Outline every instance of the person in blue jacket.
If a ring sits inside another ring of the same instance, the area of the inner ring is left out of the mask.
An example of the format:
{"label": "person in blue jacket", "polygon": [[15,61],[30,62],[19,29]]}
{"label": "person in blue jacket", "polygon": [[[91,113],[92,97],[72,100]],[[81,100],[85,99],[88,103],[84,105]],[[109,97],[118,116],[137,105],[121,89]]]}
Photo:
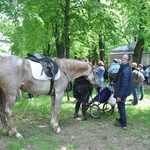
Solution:
{"label": "person in blue jacket", "polygon": [[113,61],[111,65],[108,70],[109,77],[109,81],[110,83],[114,81],[114,79],[115,79],[120,67],[120,65],[117,59],[113,59]]}
{"label": "person in blue jacket", "polygon": [[114,97],[115,97],[117,101],[118,109],[120,116],[120,118],[116,118],[116,121],[115,126],[121,127],[125,129],[126,129],[127,125],[126,109],[125,106],[126,98],[131,94],[132,80],[132,73],[131,68],[129,63],[130,61],[130,56],[126,54],[124,55],[123,55],[121,59],[119,71],[118,72],[116,78],[113,83],[114,85],[114,89],[115,89],[114,93]]}

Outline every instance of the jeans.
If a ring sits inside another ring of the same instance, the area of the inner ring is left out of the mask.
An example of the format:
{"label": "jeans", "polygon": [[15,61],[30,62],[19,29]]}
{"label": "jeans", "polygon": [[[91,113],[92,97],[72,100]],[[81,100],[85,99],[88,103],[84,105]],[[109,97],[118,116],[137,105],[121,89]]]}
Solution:
{"label": "jeans", "polygon": [[136,84],[132,85],[132,91],[133,99],[134,101],[133,100],[134,104],[138,104],[138,85],[134,85]]}
{"label": "jeans", "polygon": [[121,126],[127,126],[127,122],[126,111],[125,106],[126,98],[122,98],[120,102],[118,102],[118,108],[120,115],[120,119],[119,119],[121,124],[123,125]]}
{"label": "jeans", "polygon": [[148,86],[149,82],[148,84],[149,77],[145,77],[145,82]]}
{"label": "jeans", "polygon": [[142,100],[144,97],[144,84],[142,83],[139,87],[139,88],[141,95],[139,99]]}

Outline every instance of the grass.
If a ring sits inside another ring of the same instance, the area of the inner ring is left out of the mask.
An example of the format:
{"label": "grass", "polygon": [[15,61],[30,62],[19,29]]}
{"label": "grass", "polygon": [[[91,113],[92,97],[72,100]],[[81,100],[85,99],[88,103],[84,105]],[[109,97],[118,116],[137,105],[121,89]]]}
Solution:
{"label": "grass", "polygon": [[[51,105],[49,96],[41,96],[37,98],[33,101],[29,100],[25,93],[22,100],[18,99],[15,106],[14,111],[15,121],[18,129],[25,138],[19,140],[14,137],[3,136],[2,130],[0,127],[0,147],[2,147],[6,150],[61,150],[65,150],[72,149],[70,150],[78,149],[80,143],[74,141],[70,142],[70,139],[63,138],[67,136],[70,133],[63,133],[62,138],[58,138],[53,131],[53,130],[49,124],[51,116]],[[143,145],[147,146],[148,144],[146,139],[150,138],[149,129],[150,131],[150,119],[149,114],[150,110],[150,106],[138,106],[134,107],[127,105],[128,118],[130,127],[135,127],[131,131],[127,133],[121,130],[117,132],[118,136],[122,136],[127,135],[133,138],[137,143],[142,142]],[[75,102],[71,91],[70,96],[70,101],[67,100],[66,92],[62,100],[60,117],[59,120],[61,127],[74,126],[74,122],[72,120],[73,115],[74,111]],[[102,129],[107,124],[112,124],[114,119],[110,118],[113,116],[109,116],[102,114],[102,117],[99,119],[92,119],[88,113],[89,122],[78,122],[79,126],[76,130],[76,132],[80,132],[82,130],[88,130],[88,128],[92,126],[97,128],[101,127]],[[102,135],[102,139],[107,142],[110,138],[109,134]],[[145,97],[148,98],[150,97],[149,89],[145,89]],[[114,149],[111,143],[109,145],[110,149]],[[113,117],[117,117],[117,108],[116,112]],[[140,137],[141,141],[136,137]],[[81,143],[86,143],[84,140]]]}

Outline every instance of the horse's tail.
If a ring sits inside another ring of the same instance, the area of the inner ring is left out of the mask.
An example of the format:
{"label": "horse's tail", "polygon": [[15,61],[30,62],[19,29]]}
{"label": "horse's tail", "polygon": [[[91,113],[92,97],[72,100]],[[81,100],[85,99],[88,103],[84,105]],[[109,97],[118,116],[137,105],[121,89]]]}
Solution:
{"label": "horse's tail", "polygon": [[6,99],[5,95],[1,88],[0,89],[0,116],[2,123],[5,119],[5,111]]}
{"label": "horse's tail", "polygon": [[8,134],[9,129],[8,128],[8,124],[7,124],[5,111],[6,99],[5,95],[2,89],[0,87],[0,118],[2,123],[3,129],[4,134]]}

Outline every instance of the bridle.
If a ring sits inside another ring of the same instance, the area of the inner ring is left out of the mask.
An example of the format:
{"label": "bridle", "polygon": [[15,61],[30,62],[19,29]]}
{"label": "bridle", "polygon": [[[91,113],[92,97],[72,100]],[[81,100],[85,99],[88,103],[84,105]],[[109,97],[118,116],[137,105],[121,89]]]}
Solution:
{"label": "bridle", "polygon": [[90,65],[92,68],[92,70],[90,72],[86,77],[86,79],[89,75],[90,77],[90,75],[92,72],[94,77],[94,81],[96,84],[96,80],[95,77],[96,79],[94,72],[94,70],[97,70],[97,68],[93,68],[93,67],[94,66]]}

